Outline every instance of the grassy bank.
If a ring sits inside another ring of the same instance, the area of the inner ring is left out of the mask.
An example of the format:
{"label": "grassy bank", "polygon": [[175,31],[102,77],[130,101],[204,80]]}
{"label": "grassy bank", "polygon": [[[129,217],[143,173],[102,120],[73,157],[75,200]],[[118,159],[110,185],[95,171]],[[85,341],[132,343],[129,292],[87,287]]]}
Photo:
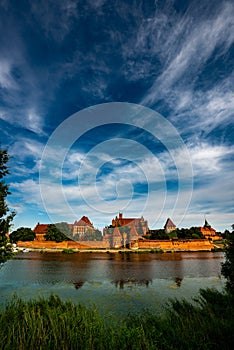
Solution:
{"label": "grassy bank", "polygon": [[182,301],[172,301],[164,316],[160,316],[147,312],[130,316],[120,322],[110,321],[110,317],[105,318],[101,317],[96,309],[74,304],[70,302],[63,302],[56,296],[52,296],[48,299],[43,299],[25,302],[20,299],[12,299],[0,313],[0,330],[1,336],[0,349],[8,350],[19,349],[25,350],[30,349],[99,349],[204,349],[231,349],[234,341],[233,331],[234,327],[233,313],[234,309],[234,301],[232,296],[215,291],[202,290],[195,305]]}

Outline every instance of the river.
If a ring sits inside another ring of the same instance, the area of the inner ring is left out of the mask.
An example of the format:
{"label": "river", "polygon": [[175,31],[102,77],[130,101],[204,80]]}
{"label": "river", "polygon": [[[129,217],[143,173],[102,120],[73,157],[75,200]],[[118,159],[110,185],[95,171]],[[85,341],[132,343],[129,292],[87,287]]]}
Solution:
{"label": "river", "polygon": [[224,253],[200,252],[189,252],[154,254],[147,254],[91,253],[64,254],[60,252],[29,252],[27,253],[18,253],[13,260],[7,261],[0,269],[0,302],[3,304],[16,294],[26,300],[40,296],[48,296],[52,293],[56,294],[64,300],[71,300],[76,303],[81,302],[87,305],[95,304],[101,313],[106,314],[125,315],[147,309],[161,313],[169,298],[185,298],[190,300],[198,294],[200,288],[215,288],[220,290],[225,286],[225,281],[221,276],[221,263],[224,258]]}

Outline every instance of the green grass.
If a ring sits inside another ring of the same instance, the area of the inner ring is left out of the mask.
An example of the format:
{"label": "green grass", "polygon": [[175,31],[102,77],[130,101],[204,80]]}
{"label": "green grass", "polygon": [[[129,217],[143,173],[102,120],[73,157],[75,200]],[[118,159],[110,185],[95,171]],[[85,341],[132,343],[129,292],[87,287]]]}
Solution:
{"label": "green grass", "polygon": [[216,246],[212,249],[210,250],[213,252],[225,252],[225,248],[220,247],[216,247]]}
{"label": "green grass", "polygon": [[73,249],[69,248],[68,249],[66,248],[62,250],[62,253],[67,254],[71,254],[75,253]]}
{"label": "green grass", "polygon": [[25,302],[21,299],[15,298],[8,302],[7,306],[0,310],[0,331],[1,337],[0,348],[5,350],[52,349],[68,350],[73,349],[119,349],[123,350],[144,349],[192,349],[200,349],[204,350],[211,349],[231,349],[234,341],[233,331],[234,327],[233,313],[234,309],[234,300],[233,296],[212,290],[202,290],[195,304],[176,300],[172,300],[162,316],[146,312],[130,316],[121,320],[115,320],[109,315],[102,317],[94,306],[89,308],[82,305],[62,301],[56,296],[51,296],[47,299],[42,299]]}

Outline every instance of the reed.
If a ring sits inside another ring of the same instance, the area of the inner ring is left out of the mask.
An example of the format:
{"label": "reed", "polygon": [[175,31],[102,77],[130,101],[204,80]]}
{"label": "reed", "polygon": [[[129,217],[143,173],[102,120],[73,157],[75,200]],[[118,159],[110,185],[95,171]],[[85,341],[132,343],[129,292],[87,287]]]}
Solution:
{"label": "reed", "polygon": [[205,349],[232,349],[234,342],[233,332],[234,326],[233,314],[234,308],[234,299],[231,295],[213,290],[202,290],[195,303],[190,303],[184,300],[180,301],[174,300],[170,302],[162,315],[153,314],[146,311],[137,315],[133,315],[121,320],[113,320],[109,315],[102,317],[95,306],[89,307],[79,304],[75,304],[69,301],[62,301],[59,297],[52,295],[47,299],[43,298],[26,302],[16,297],[9,301],[5,307],[0,310],[0,328],[1,336],[0,349],[9,350],[46,349],[59,349],[63,350],[78,349],[137,349]]}

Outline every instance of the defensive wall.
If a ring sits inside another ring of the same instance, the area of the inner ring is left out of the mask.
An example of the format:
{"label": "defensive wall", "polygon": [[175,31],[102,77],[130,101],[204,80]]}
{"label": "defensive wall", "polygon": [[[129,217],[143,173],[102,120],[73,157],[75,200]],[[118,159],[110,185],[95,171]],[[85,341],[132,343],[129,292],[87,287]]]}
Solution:
{"label": "defensive wall", "polygon": [[[141,240],[131,243],[131,249],[159,249],[165,251],[210,251],[214,248],[214,244],[210,241],[205,239],[201,240],[196,239],[192,240],[193,239],[189,240]],[[37,249],[72,249],[76,250],[85,249],[110,249],[109,244],[103,241],[88,241],[82,242],[66,241],[57,243],[53,241],[37,241],[25,242],[19,241],[17,246],[21,247]]]}
{"label": "defensive wall", "polygon": [[132,244],[132,248],[145,249],[160,249],[164,251],[210,251],[215,248],[214,247],[213,243],[210,241],[205,239],[201,240],[196,239],[192,240],[193,239],[189,240],[140,240],[134,244],[133,242]]}

